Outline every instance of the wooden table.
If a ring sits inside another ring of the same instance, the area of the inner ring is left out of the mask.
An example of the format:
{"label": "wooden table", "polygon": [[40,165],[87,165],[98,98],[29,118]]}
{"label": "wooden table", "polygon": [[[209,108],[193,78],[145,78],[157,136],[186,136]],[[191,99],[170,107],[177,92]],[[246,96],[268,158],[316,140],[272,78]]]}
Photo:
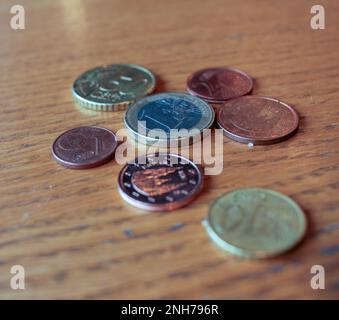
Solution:
{"label": "wooden table", "polygon": [[[264,299],[339,298],[339,133],[338,129],[339,101],[339,26],[337,1],[320,1],[326,11],[326,30],[312,30],[310,25],[312,1],[225,1],[91,0],[22,0],[26,11],[26,30],[10,29],[10,9],[17,1],[2,1],[0,8],[0,102],[1,106],[0,213],[0,298],[53,298],[133,298]],[[87,68],[112,63],[136,63],[150,68],[159,77],[157,91],[184,91],[187,74],[200,68],[212,66],[233,66],[244,70],[255,78],[254,94],[276,97],[293,105],[301,116],[301,126],[297,135],[287,141],[269,146],[255,146],[253,150],[224,137],[224,169],[221,175],[207,177],[207,185],[203,193],[188,207],[168,213],[145,213],[126,204],[117,193],[117,176],[121,168],[115,161],[94,169],[80,171],[63,168],[51,159],[51,146],[55,138],[66,129],[82,125],[100,125],[116,131],[123,127],[123,112],[105,113],[90,112],[76,106],[71,97],[70,87],[74,79]],[[310,226],[305,241],[293,251],[277,258],[260,261],[241,259],[219,251],[209,240],[201,223],[214,199],[225,192],[241,187],[260,187],[271,188],[292,197],[306,212]],[[26,290],[10,289],[10,269],[14,264],[25,267]],[[312,265],[323,265],[326,273],[326,290],[313,290],[310,285]]]}

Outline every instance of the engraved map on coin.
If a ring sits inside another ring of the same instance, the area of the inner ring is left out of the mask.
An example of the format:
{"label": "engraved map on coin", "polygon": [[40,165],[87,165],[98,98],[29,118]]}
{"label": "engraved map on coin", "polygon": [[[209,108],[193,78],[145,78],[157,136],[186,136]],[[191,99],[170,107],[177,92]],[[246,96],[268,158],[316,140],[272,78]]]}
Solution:
{"label": "engraved map on coin", "polygon": [[282,102],[272,98],[253,96],[245,96],[225,102],[223,106],[219,110],[217,116],[217,121],[221,128],[224,129],[224,133],[232,139],[241,142],[253,142],[257,144],[265,144],[277,142],[287,138],[291,135],[296,132],[299,124],[299,119],[298,115],[293,108]]}
{"label": "engraved map on coin", "polygon": [[98,67],[88,71],[81,75],[74,83],[72,92],[75,98],[81,105],[92,109],[107,110],[119,109],[121,107],[125,107],[153,91],[155,87],[155,77],[149,70],[140,66],[128,64],[116,64],[103,67]]}
{"label": "engraved map on coin", "polygon": [[159,140],[166,143],[170,140],[178,139],[179,134],[182,141],[196,135],[200,135],[203,130],[208,128],[212,125],[215,116],[213,108],[206,102],[198,98],[185,93],[161,93],[148,96],[138,101],[134,104],[130,106],[125,115],[124,121],[126,127],[134,138],[143,139],[144,142],[149,143],[155,142],[156,138],[152,138],[147,134],[152,130],[164,133]]}
{"label": "engraved map on coin", "polygon": [[107,129],[98,127],[88,126],[84,127],[78,127],[65,132],[55,140],[52,149],[52,154],[55,160],[62,165],[70,168],[83,169],[98,166],[107,162],[112,158],[117,145],[117,141],[114,133]]}
{"label": "engraved map on coin", "polygon": [[189,203],[201,189],[203,183],[201,170],[192,162],[178,155],[170,154],[162,154],[156,155],[142,156],[136,159],[135,162],[127,164],[120,173],[119,178],[119,190],[122,197],[128,202],[134,206],[148,210],[173,210]]}
{"label": "engraved map on coin", "polygon": [[166,98],[151,102],[145,105],[139,110],[138,115],[138,119],[141,121],[146,121],[146,125],[147,129],[156,129],[160,128],[168,132],[172,129],[178,129],[178,130],[186,128],[187,129],[194,127],[201,120],[202,116],[202,111],[198,106],[193,104],[188,101],[172,98]]}
{"label": "engraved map on coin", "polygon": [[229,68],[209,68],[207,69],[199,70],[190,76],[187,81],[187,89],[189,93],[200,97],[210,102],[218,103],[247,94],[253,89],[253,81],[249,76],[240,70]]}
{"label": "engraved map on coin", "polygon": [[291,199],[279,193],[266,189],[240,189],[224,195],[215,201],[210,210],[208,217],[208,231],[213,240],[222,247],[234,254],[259,258],[273,256],[283,252],[291,248],[299,242],[304,235],[306,227],[306,222],[304,214],[297,204]]}

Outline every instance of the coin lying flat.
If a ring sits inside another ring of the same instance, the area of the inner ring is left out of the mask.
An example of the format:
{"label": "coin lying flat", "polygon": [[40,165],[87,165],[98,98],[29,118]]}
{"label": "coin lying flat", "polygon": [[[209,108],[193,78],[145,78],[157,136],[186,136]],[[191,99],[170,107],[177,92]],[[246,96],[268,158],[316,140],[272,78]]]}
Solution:
{"label": "coin lying flat", "polygon": [[65,132],[58,137],[53,144],[52,149],[52,154],[55,160],[60,164],[66,167],[76,169],[85,169],[95,167],[104,164],[113,158],[115,150],[117,146],[117,140],[113,132],[107,129],[93,126],[86,126],[72,129]]}
{"label": "coin lying flat", "polygon": [[186,205],[193,200],[203,187],[203,176],[200,168],[191,161],[179,155],[163,153],[155,154],[141,156],[124,166],[119,175],[118,182],[119,191],[123,199],[133,206],[143,209],[153,211],[166,211],[173,210]]}
{"label": "coin lying flat", "polygon": [[125,115],[125,125],[129,132],[134,138],[143,143],[150,144],[157,142],[158,144],[167,146],[170,142],[175,140],[189,143],[196,136],[201,134],[203,130],[208,128],[213,124],[215,115],[212,107],[204,101],[198,98],[185,93],[162,93],[151,95],[140,100],[130,106]]}
{"label": "coin lying flat", "polygon": [[114,64],[107,66],[97,67],[86,72],[79,76],[75,81],[72,88],[72,92],[75,99],[81,106],[91,109],[103,111],[113,111],[126,109],[130,104],[154,91],[156,83],[155,76],[147,69],[138,65],[128,64]]}
{"label": "coin lying flat", "polygon": [[199,97],[211,103],[222,103],[227,100],[245,95],[251,92],[253,88],[253,81],[251,77],[244,72],[240,70],[232,68],[223,68],[210,68],[199,70],[190,75],[187,80],[187,91],[191,94]]}
{"label": "coin lying flat", "polygon": [[217,113],[217,123],[224,131],[225,135],[232,139],[242,143],[265,144],[270,144],[282,141],[292,136],[297,131],[299,124],[299,117],[297,113],[292,107],[281,101],[272,98],[255,96],[245,96],[225,102],[220,108]]}
{"label": "coin lying flat", "polygon": [[252,188],[247,189],[240,189],[224,194],[214,202],[209,211],[208,217],[204,223],[208,233],[212,240],[222,248],[234,254],[247,257],[262,258],[275,256],[284,252],[295,246],[304,236],[306,229],[306,221],[304,213],[296,203],[288,197],[280,193],[268,189]]}

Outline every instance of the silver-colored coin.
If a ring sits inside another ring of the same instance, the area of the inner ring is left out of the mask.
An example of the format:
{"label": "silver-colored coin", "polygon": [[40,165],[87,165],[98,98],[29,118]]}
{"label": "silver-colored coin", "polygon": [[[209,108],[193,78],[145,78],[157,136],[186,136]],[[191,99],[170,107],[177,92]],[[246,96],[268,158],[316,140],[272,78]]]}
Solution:
{"label": "silver-colored coin", "polygon": [[161,93],[145,97],[129,107],[124,118],[125,125],[132,137],[138,141],[147,144],[152,144],[156,142],[158,146],[168,146],[173,142],[180,142],[182,145],[194,142],[195,137],[200,136],[204,129],[210,128],[214,121],[215,114],[213,109],[208,103],[197,97],[184,93]]}
{"label": "silver-colored coin", "polygon": [[96,110],[105,111],[111,111],[124,110],[131,104],[154,91],[156,84],[156,80],[152,72],[145,68],[137,65],[129,64],[113,64],[108,66],[97,67],[87,71],[78,77],[75,81],[72,88],[72,93],[76,101],[83,107]]}

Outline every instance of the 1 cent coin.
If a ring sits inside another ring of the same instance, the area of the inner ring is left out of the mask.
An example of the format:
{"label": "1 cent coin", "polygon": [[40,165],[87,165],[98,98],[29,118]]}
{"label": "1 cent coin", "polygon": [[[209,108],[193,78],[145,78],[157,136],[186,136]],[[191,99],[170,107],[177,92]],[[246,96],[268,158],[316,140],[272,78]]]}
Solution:
{"label": "1 cent coin", "polygon": [[199,97],[211,103],[222,103],[227,100],[245,95],[251,92],[253,88],[253,79],[243,71],[231,68],[208,68],[197,71],[190,75],[187,81],[187,91],[191,94]]}
{"label": "1 cent coin", "polygon": [[240,189],[224,194],[213,203],[204,224],[211,239],[222,248],[234,254],[247,257],[258,258],[272,257],[287,251],[295,246],[304,237],[307,225],[305,215],[299,206],[290,198],[280,193],[268,189],[252,188],[247,189]]}
{"label": "1 cent coin", "polygon": [[299,123],[299,117],[297,113],[292,107],[281,101],[272,98],[255,96],[247,96],[228,101],[223,104],[218,111],[217,116],[217,123],[224,131],[225,135],[234,140],[242,143],[265,144],[270,144],[282,141],[290,137],[297,131]]}
{"label": "1 cent coin", "polygon": [[52,154],[55,160],[60,164],[66,167],[76,169],[85,169],[95,167],[104,164],[113,158],[115,150],[117,146],[117,140],[115,134],[108,129],[92,126],[85,126],[83,127],[74,128],[65,132],[58,137],[53,144],[52,149]]}
{"label": "1 cent coin", "polygon": [[123,199],[132,205],[142,209],[153,211],[166,211],[173,210],[186,205],[193,200],[203,187],[203,175],[200,168],[190,160],[175,154],[159,153],[161,154],[154,154],[141,156],[124,166],[119,175],[118,181],[119,191]]}

